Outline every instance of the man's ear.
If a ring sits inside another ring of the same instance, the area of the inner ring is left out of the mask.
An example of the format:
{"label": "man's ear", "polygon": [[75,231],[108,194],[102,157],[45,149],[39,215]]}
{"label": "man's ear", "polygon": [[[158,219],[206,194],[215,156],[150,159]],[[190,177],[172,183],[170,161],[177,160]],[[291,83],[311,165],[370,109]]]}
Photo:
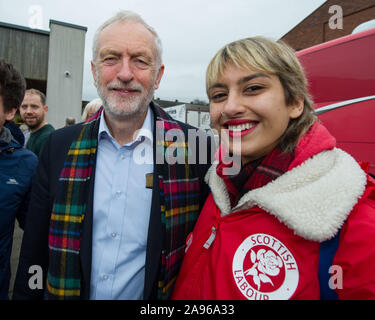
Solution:
{"label": "man's ear", "polygon": [[304,109],[304,100],[303,98],[298,100],[292,105],[288,106],[289,110],[289,115],[291,119],[295,119],[299,117],[302,113]]}
{"label": "man's ear", "polygon": [[95,63],[92,61],[91,62],[91,69],[94,80],[94,86],[97,87],[96,71]]}
{"label": "man's ear", "polygon": [[160,82],[164,72],[165,66],[162,64],[159,69],[158,72],[156,80],[154,86],[154,90],[158,89]]}
{"label": "man's ear", "polygon": [[17,108],[13,108],[9,111],[5,112],[5,120],[10,121],[12,121],[13,120],[17,110]]}
{"label": "man's ear", "polygon": [[44,107],[43,105],[44,112],[47,113],[48,111],[48,107],[46,104]]}

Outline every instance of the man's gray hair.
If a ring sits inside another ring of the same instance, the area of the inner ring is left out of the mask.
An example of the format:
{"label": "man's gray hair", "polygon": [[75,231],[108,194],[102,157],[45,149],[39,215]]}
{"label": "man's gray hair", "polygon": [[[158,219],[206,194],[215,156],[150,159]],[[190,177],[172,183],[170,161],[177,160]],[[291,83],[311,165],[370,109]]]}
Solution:
{"label": "man's gray hair", "polygon": [[124,10],[117,13],[117,14],[110,18],[101,25],[97,30],[94,36],[92,49],[93,55],[93,62],[96,63],[98,52],[98,42],[100,34],[106,27],[115,23],[119,22],[123,22],[130,21],[137,22],[141,24],[148,30],[153,34],[155,40],[156,58],[156,62],[158,67],[160,67],[162,63],[162,44],[160,39],[158,35],[155,30],[144,21],[140,15],[136,13],[131,11]]}

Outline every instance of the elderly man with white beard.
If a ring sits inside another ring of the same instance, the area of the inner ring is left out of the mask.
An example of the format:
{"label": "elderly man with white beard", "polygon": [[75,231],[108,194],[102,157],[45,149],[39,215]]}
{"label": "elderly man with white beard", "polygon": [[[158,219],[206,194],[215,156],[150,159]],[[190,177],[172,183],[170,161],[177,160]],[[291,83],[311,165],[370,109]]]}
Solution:
{"label": "elderly man with white beard", "polygon": [[[174,120],[152,101],[153,93],[159,86],[164,70],[161,42],[155,30],[145,23],[139,14],[123,10],[100,26],[94,38],[91,66],[95,85],[104,105],[90,121],[61,129],[50,135],[41,158],[32,195],[28,222],[26,226],[14,291],[14,299],[97,299],[101,300],[124,299],[169,299],[184,253],[186,236],[191,232],[208,193],[203,178],[210,164],[211,146],[209,138],[203,146],[201,136],[194,139],[194,151],[188,142],[188,131],[197,129]],[[207,152],[208,157],[205,163],[170,161],[172,141],[165,138],[169,131],[180,133],[175,151],[180,155]],[[42,268],[30,274],[29,270],[34,264]],[[140,161],[140,154],[152,155]]]}

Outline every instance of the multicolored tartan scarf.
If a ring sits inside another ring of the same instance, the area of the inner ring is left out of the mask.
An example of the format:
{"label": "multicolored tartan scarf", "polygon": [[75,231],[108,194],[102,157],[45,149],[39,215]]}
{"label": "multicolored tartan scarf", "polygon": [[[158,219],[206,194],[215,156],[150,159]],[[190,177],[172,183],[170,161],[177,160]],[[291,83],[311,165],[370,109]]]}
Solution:
{"label": "multicolored tartan scarf", "polygon": [[164,156],[167,163],[171,163],[168,158],[174,155],[171,153],[180,154],[184,159],[184,163],[172,165],[160,164],[156,165],[156,169],[159,175],[160,203],[163,242],[157,292],[157,299],[161,300],[165,300],[170,298],[182,261],[185,251],[185,241],[187,236],[193,229],[201,209],[200,205],[201,189],[200,178],[195,170],[188,163],[188,134],[184,131],[184,137],[180,137],[175,142],[167,135],[172,132],[178,132],[183,133],[182,129],[178,123],[167,115],[163,110],[159,109],[157,116],[157,130],[161,133],[160,137],[156,142],[156,148],[157,156]]}
{"label": "multicolored tartan scarf", "polygon": [[[47,284],[45,298],[50,299],[80,299],[81,293],[81,267],[79,258],[83,221],[85,216],[89,182],[93,169],[96,155],[99,124],[99,118],[102,110],[101,108],[91,120],[84,125],[76,141],[73,141],[67,155],[59,180],[58,189],[51,216],[49,235],[49,268],[47,278]],[[169,130],[182,132],[181,126],[160,108],[150,104],[155,116],[157,133],[154,145],[159,156],[164,157],[166,161],[160,164],[156,164],[154,173],[158,177],[160,192],[160,209],[162,228],[162,249],[158,285],[157,298],[165,300],[170,297],[183,257],[186,237],[192,230],[200,211],[200,184],[196,169],[192,171],[187,161],[188,153],[187,132],[182,143],[177,143],[165,138]],[[185,164],[168,164],[168,153],[176,149],[185,156]]]}
{"label": "multicolored tartan scarf", "polygon": [[218,176],[222,178],[227,188],[231,203],[231,207],[234,207],[238,202],[241,197],[249,191],[263,186],[285,173],[287,170],[294,157],[293,153],[286,153],[276,146],[269,154],[262,158],[250,162],[243,166],[237,175],[224,175],[223,172],[224,168],[229,167],[233,164],[229,163],[225,163],[221,158],[216,169]]}
{"label": "multicolored tartan scarf", "polygon": [[59,183],[56,197],[51,214],[49,234],[49,267],[47,276],[46,299],[76,299],[80,298],[81,290],[81,269],[79,256],[82,233],[82,222],[85,216],[87,204],[89,182],[93,170],[97,148],[97,138],[99,126],[99,120],[102,108],[90,122],[84,124],[78,137],[71,145],[59,178]]}

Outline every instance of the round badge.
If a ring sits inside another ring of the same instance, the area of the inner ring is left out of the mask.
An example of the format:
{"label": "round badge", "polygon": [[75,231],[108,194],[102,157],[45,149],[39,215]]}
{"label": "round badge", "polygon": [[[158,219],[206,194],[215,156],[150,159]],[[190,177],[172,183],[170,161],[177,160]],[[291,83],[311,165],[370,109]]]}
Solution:
{"label": "round badge", "polygon": [[234,280],[238,288],[245,297],[250,300],[287,300],[293,295],[297,287],[299,279],[299,273],[296,261],[292,254],[282,242],[270,235],[259,233],[252,235],[245,239],[237,249],[233,259],[233,263],[232,267]]}

